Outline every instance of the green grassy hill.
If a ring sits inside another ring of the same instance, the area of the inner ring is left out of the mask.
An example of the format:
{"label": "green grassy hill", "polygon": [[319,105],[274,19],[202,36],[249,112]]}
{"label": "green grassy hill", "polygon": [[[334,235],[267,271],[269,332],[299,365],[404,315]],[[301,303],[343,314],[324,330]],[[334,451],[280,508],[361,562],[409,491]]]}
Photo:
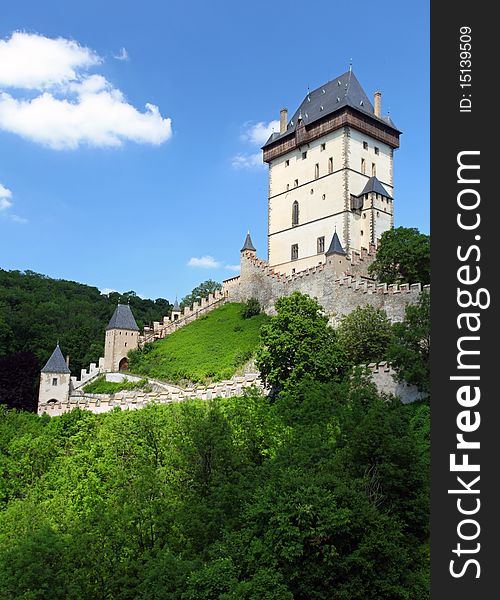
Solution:
{"label": "green grassy hill", "polygon": [[132,373],[181,384],[188,382],[192,383],[215,381],[231,377],[239,367],[251,358],[259,343],[259,329],[268,317],[262,314],[244,320],[240,314],[243,304],[228,303],[180,329],[162,340],[149,344],[144,349],[130,352],[130,369]]}

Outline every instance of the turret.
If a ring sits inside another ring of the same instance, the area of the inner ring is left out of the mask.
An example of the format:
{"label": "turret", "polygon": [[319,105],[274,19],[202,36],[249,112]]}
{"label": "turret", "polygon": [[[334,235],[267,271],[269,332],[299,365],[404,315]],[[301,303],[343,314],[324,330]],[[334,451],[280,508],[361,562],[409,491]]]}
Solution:
{"label": "turret", "polygon": [[328,250],[325,252],[326,264],[332,266],[336,274],[341,274],[347,271],[349,266],[346,253],[335,230]]}
{"label": "turret", "polygon": [[139,329],[129,305],[118,304],[114,312],[106,329],[104,360],[104,370],[108,372],[114,372],[128,369],[128,360],[127,356],[129,351],[138,347],[139,343]]}
{"label": "turret", "polygon": [[177,320],[180,318],[181,314],[181,310],[178,301],[177,297],[176,296],[175,302],[172,309],[170,319],[172,322]]}
{"label": "turret", "polygon": [[58,343],[52,354],[45,365],[42,369],[40,375],[39,398],[39,406],[68,401],[70,390],[71,373],[68,365],[65,360]]}

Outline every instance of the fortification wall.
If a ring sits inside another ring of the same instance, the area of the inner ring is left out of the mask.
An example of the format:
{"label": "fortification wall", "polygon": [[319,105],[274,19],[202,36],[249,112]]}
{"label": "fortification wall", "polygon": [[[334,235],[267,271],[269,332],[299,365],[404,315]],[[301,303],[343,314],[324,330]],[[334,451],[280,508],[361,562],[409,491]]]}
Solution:
{"label": "fortification wall", "polygon": [[96,413],[108,412],[117,407],[123,410],[134,410],[142,408],[151,403],[167,404],[195,398],[209,400],[218,397],[227,397],[242,396],[244,388],[256,387],[267,393],[258,374],[247,374],[247,375],[217,382],[207,386],[201,386],[183,389],[175,386],[168,385],[168,389],[146,393],[139,391],[124,391],[109,395],[84,393],[83,391],[73,391],[67,401],[38,404],[38,414],[47,414],[51,416],[57,416],[78,408]]}
{"label": "fortification wall", "polygon": [[152,328],[145,326],[143,335],[139,336],[139,345],[142,346],[146,343],[161,339],[172,333],[182,327],[213,310],[224,303],[227,298],[225,292],[220,290],[210,294],[207,298],[203,298],[200,302],[196,303],[191,307],[184,308],[177,320],[172,320],[165,318],[163,322],[154,322]]}
{"label": "fortification wall", "polygon": [[339,276],[335,269],[335,257],[321,265],[287,276],[274,272],[266,263],[248,252],[242,254],[241,265],[241,274],[236,283],[233,277],[231,285],[226,289],[229,301],[244,302],[253,296],[257,299],[267,314],[274,314],[274,303],[279,297],[289,295],[296,290],[316,298],[334,323],[344,315],[350,313],[355,307],[371,305],[385,310],[391,322],[400,321],[404,318],[405,308],[407,304],[416,302],[422,289],[420,284],[406,284],[396,285],[378,284],[371,279],[349,276]]}
{"label": "fortification wall", "polygon": [[371,379],[376,386],[379,393],[391,394],[398,397],[404,405],[426,398],[426,394],[420,391],[415,385],[411,385],[405,382],[399,382],[395,376],[397,372],[392,368],[390,364],[385,362],[373,363],[366,365],[371,372]]}

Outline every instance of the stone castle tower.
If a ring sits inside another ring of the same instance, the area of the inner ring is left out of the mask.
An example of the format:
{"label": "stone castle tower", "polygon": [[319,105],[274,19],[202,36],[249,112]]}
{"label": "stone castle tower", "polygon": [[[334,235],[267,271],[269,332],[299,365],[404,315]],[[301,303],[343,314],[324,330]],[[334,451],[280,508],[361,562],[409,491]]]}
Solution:
{"label": "stone castle tower", "polygon": [[104,357],[104,370],[108,372],[115,372],[128,369],[128,364],[127,354],[130,350],[138,348],[139,342],[139,330],[129,305],[118,304],[112,316],[106,329]]}
{"label": "stone castle tower", "polygon": [[52,354],[43,368],[40,375],[39,398],[48,403],[53,403],[66,401],[69,395],[71,379],[71,372],[64,358],[58,343]]}
{"label": "stone castle tower", "polygon": [[338,232],[335,247],[350,256],[353,251],[359,253],[377,243],[383,232],[391,228],[394,222],[393,191],[393,152],[399,145],[399,132],[389,117],[381,115],[381,93],[375,92],[373,106],[353,73],[349,71],[309,93],[289,121],[287,109],[280,110],[280,133],[273,133],[263,148],[263,160],[269,164],[268,231],[268,265],[277,272],[289,275],[324,263],[327,249],[332,248],[334,232]]}

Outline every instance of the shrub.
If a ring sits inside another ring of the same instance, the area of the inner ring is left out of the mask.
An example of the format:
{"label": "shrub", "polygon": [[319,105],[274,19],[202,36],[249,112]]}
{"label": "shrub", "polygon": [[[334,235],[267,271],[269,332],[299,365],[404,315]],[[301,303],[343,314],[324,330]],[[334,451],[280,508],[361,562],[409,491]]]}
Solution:
{"label": "shrub", "polygon": [[256,298],[250,298],[243,306],[241,312],[241,317],[244,319],[248,319],[261,313],[261,308],[259,303]]}

